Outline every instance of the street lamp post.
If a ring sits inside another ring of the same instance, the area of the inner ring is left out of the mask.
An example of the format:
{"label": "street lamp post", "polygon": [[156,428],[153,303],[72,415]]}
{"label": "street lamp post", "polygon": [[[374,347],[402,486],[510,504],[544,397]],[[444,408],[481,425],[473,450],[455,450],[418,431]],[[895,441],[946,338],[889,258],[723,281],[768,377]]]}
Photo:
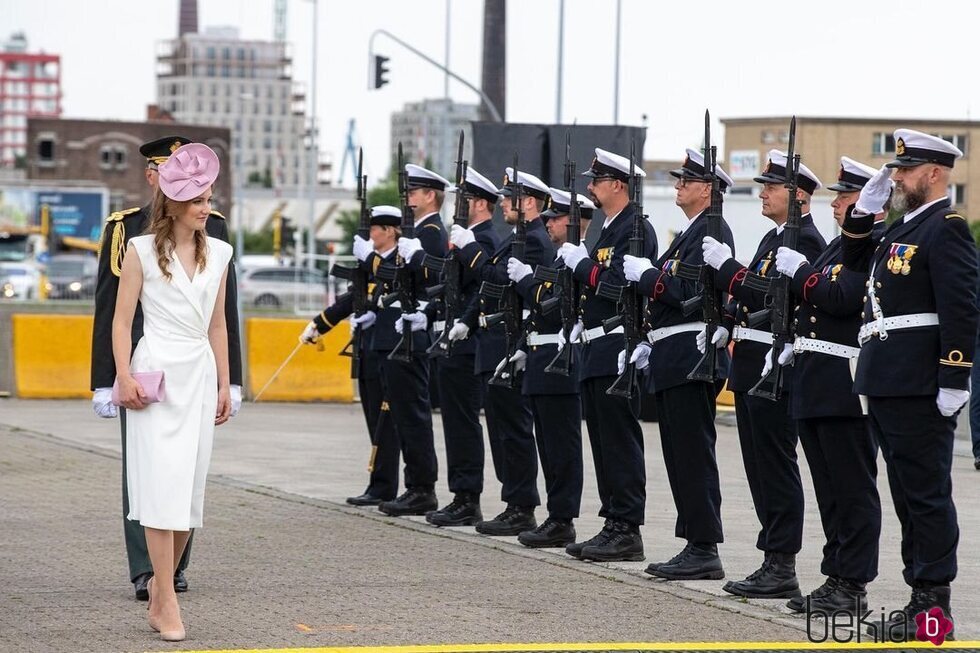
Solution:
{"label": "street lamp post", "polygon": [[[237,160],[235,179],[235,203],[236,243],[235,247],[236,255],[236,277],[240,282],[243,272],[242,258],[244,254],[244,224],[245,220],[244,191],[245,162],[244,151],[244,125],[245,103],[254,97],[249,93],[240,93],[239,98],[239,123],[236,131],[237,143],[234,154]],[[243,306],[241,293],[236,293],[237,299],[237,312],[240,325],[244,323]]]}
{"label": "street lamp post", "polygon": [[307,237],[307,267],[312,271],[315,267],[315,235],[314,231],[316,219],[315,210],[317,191],[318,153],[317,120],[317,44],[318,4],[317,0],[313,0],[312,39],[311,86],[310,136],[309,169],[308,173],[309,183],[309,219]]}

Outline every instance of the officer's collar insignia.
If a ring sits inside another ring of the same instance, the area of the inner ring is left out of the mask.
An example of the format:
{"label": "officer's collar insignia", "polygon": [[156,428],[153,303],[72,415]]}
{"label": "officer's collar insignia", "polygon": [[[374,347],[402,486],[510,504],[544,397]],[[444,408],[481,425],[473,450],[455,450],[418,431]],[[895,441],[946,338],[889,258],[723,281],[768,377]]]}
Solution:
{"label": "officer's collar insignia", "polygon": [[896,155],[901,156],[905,155],[905,143],[903,138],[898,138],[896,144]]}

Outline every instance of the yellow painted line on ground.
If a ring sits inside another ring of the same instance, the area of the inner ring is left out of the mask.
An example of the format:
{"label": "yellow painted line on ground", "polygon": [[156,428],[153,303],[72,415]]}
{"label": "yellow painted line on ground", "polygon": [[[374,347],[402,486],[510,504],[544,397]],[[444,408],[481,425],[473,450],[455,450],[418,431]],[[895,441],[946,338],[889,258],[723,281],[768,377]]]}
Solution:
{"label": "yellow painted line on ground", "polygon": [[687,642],[665,643],[635,642],[470,644],[328,647],[183,651],[186,653],[364,653],[368,651],[372,653],[503,653],[523,651],[552,651],[561,652],[594,651],[713,651],[736,650],[740,651],[853,649],[857,650],[914,649],[980,649],[980,641],[951,641],[938,648],[930,642],[881,643],[870,642],[827,643],[794,642]]}

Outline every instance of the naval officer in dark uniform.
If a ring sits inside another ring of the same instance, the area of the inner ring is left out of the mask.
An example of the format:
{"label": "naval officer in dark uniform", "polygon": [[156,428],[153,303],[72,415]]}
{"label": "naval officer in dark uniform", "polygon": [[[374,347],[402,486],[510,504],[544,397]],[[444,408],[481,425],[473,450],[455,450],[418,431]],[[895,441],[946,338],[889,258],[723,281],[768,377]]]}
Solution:
{"label": "naval officer in dark uniform", "polygon": [[[375,506],[395,498],[399,485],[400,444],[388,402],[385,398],[381,378],[381,365],[379,353],[368,345],[372,336],[370,330],[377,320],[377,302],[381,287],[369,276],[368,302],[373,308],[360,315],[353,315],[353,297],[349,291],[340,295],[333,304],[314,317],[301,334],[300,341],[306,344],[313,344],[343,320],[350,317],[351,329],[361,329],[358,376],[357,380],[360,399],[370,441],[375,449],[367,489],[360,495],[348,497],[346,503],[358,506]],[[399,207],[380,205],[371,208],[370,227],[370,241],[379,261],[395,249],[400,232],[401,212]]]}
{"label": "naval officer in dark uniform", "polygon": [[617,378],[617,357],[623,346],[623,333],[605,332],[602,322],[619,314],[618,303],[595,293],[600,282],[619,287],[627,284],[623,271],[623,258],[629,251],[629,243],[637,216],[642,222],[646,258],[656,259],[657,241],[652,225],[638,213],[629,194],[631,167],[636,183],[642,184],[645,172],[625,157],[596,147],[594,161],[584,175],[590,177],[587,190],[595,204],[606,216],[601,224],[592,223],[592,231],[600,229],[599,237],[590,248],[565,243],[558,252],[582,286],[582,319],[570,336],[571,342],[584,341],[580,371],[581,393],[595,468],[601,505],[599,515],[605,519],[604,527],[592,538],[566,546],[566,553],[576,558],[601,561],[644,560],[644,549],[639,527],[645,522],[645,466],[642,429],[630,401],[623,397],[606,394]]}
{"label": "naval officer in dark uniform", "polygon": [[[111,402],[111,388],[115,380],[115,363],[112,351],[111,329],[123,259],[129,239],[143,233],[148,224],[152,205],[114,212],[108,217],[101,240],[95,299],[92,348],[91,385],[94,409],[99,416],[108,418],[117,417],[117,409]],[[134,585],[137,600],[148,601],[147,583],[153,574],[148,555],[143,527],[137,522],[128,520],[129,506],[126,463],[126,427],[125,410],[120,410],[123,470],[122,481],[124,529],[130,578]],[[237,285],[234,266],[230,266],[227,277],[225,310],[228,335],[229,361],[233,417],[240,410],[242,399],[242,378],[241,347],[237,303]],[[148,160],[144,173],[148,186],[155,192],[158,187],[158,166],[167,160],[172,152],[191,141],[181,136],[169,136],[143,144],[138,151]],[[213,210],[206,224],[207,235],[229,242],[227,223],[220,213]],[[193,531],[174,577],[175,590],[179,592],[188,590],[184,572],[188,565]],[[133,320],[132,342],[134,349],[142,336],[142,309],[138,305]]]}
{"label": "naval officer in dark uniform", "polygon": [[[718,350],[715,383],[688,379],[702,357],[697,340],[705,337],[705,325],[701,308],[686,314],[681,305],[697,297],[703,289],[697,281],[676,275],[681,264],[699,269],[703,264],[702,241],[707,232],[706,213],[711,203],[712,186],[700,152],[688,148],[682,167],[669,172],[675,179],[676,202],[689,222],[656,262],[626,255],[624,265],[625,276],[630,281],[639,283],[640,290],[648,297],[648,343],[644,343],[633,353],[633,362],[641,369],[653,361],[647,378],[656,403],[664,460],[677,514],[674,536],[686,540],[685,548],[668,562],[650,564],[646,571],[652,575],[671,580],[722,579],[725,573],[716,546],[724,540],[720,511],[721,498],[716,455],[715,402],[729,364],[727,349]],[[715,169],[722,194],[733,185],[733,179],[717,164]],[[727,223],[722,219],[723,240],[734,251],[733,235]],[[728,332],[713,335],[716,342],[727,342]],[[626,364],[624,351],[620,355],[623,369]]]}
{"label": "naval officer in dark uniform", "polygon": [[[787,186],[787,154],[771,149],[765,170],[754,180],[761,185],[762,213],[777,225],[763,237],[747,268],[735,260],[728,245],[706,236],[703,242],[704,262],[716,270],[715,282],[733,297],[725,313],[735,343],[728,386],[733,391],[742,457],[756,513],[761,526],[756,545],[764,554],[763,565],[745,579],[726,583],[724,589],[729,593],[752,598],[790,598],[800,594],[795,568],[795,558],[802,546],[803,494],[796,452],[798,438],[795,421],[790,417],[791,380],[788,374],[778,401],[749,395],[748,391],[756,384],[773,347],[771,324],[768,320],[754,328],[748,326],[748,314],[767,308],[766,293],[742,283],[749,272],[766,279],[778,274],[773,261],[781,243],[791,200]],[[796,201],[803,203],[798,246],[807,260],[816,260],[827,244],[814,225],[809,209],[810,197],[821,185],[819,180],[806,166],[800,164]],[[780,354],[784,363],[792,353],[792,347]]]}
{"label": "naval officer in dark uniform", "polygon": [[[424,287],[437,283],[437,277],[422,266],[423,253],[444,258],[448,250],[446,233],[439,213],[449,182],[438,174],[414,164],[406,164],[407,202],[414,219],[415,238],[399,237],[398,248],[383,256],[376,253],[368,242],[355,235],[354,254],[366,269],[387,280],[383,283],[382,296],[397,291],[397,280],[393,269],[399,264],[405,265],[412,273],[415,297],[419,302],[418,311],[404,313],[400,301],[379,309],[377,322],[371,330],[371,348],[378,353],[381,366],[383,392],[396,426],[405,466],[404,477],[406,491],[393,500],[380,502],[378,509],[389,516],[422,515],[438,508],[435,486],[438,472],[429,395],[429,361],[426,351],[431,342],[428,317],[424,311]],[[409,328],[412,341],[412,360],[408,362],[389,357],[401,342],[403,328]],[[382,265],[388,269],[384,275],[377,271]]]}
{"label": "naval officer in dark uniform", "polygon": [[[426,521],[437,526],[470,526],[483,521],[480,498],[483,489],[485,454],[480,416],[487,385],[476,367],[476,356],[478,344],[479,283],[471,278],[461,289],[465,309],[456,323],[450,326],[448,337],[452,344],[449,357],[436,359],[446,453],[448,487],[453,496],[452,501],[438,510],[426,514]],[[498,189],[490,180],[473,168],[467,167],[463,184],[457,191],[463,194],[468,206],[468,227],[486,258],[499,247],[499,238],[492,224],[493,209],[498,199]],[[435,331],[440,333],[445,325],[436,323]],[[460,251],[453,249],[450,255],[460,257]]]}
{"label": "naval officer in dark uniform", "polygon": [[[903,578],[911,588],[910,602],[890,619],[876,638],[897,641],[915,638],[917,614],[937,606],[951,619],[950,584],[956,576],[959,531],[950,478],[956,416],[970,398],[969,380],[977,330],[977,256],[966,218],[952,208],[947,192],[954,163],[963,153],[946,140],[912,130],[900,129],[895,132],[896,157],[866,185],[851,215],[845,220],[842,242],[845,267],[868,275],[854,390],[868,398],[868,418],[884,457],[894,506],[902,527]],[[895,184],[891,207],[903,216],[889,226],[880,240],[874,240],[872,222],[887,200],[887,175],[892,169]]]}
{"label": "naval officer in dark uniform", "polygon": [[[794,322],[796,331],[791,414],[797,421],[799,436],[810,470],[825,536],[821,572],[827,580],[807,596],[791,598],[787,605],[793,612],[820,611],[829,615],[839,610],[860,616],[867,609],[866,586],[877,574],[881,513],[876,481],[878,447],[868,427],[861,403],[853,391],[851,363],[859,353],[858,340],[866,275],[844,268],[839,235],[811,265],[800,252],[782,246],[777,250],[776,269],[791,278],[791,288],[800,303]],[[876,170],[846,156],[842,158],[837,182],[827,188],[837,194],[831,205],[839,226]],[[880,212],[872,234],[879,239],[885,228],[884,212]]]}
{"label": "naval officer in dark uniform", "polygon": [[[533,417],[528,399],[520,392],[524,374],[521,370],[513,381],[513,386],[489,383],[484,402],[492,457],[496,475],[501,484],[501,498],[507,507],[493,519],[477,523],[476,530],[482,534],[500,536],[515,536],[522,532],[536,528],[535,507],[541,503],[537,487],[537,456],[533,428]],[[547,186],[534,175],[520,171],[515,179],[513,169],[508,166],[500,193],[506,222],[514,226],[518,219],[518,207],[523,209],[527,235],[524,259],[530,265],[549,264],[554,258],[554,251],[539,215],[549,194]],[[510,284],[507,269],[515,234],[511,232],[490,256],[486,256],[470,230],[453,225],[451,242],[462,251],[466,279],[509,287],[508,292],[517,292]],[[507,364],[503,324],[483,329],[488,337],[481,336],[477,364],[480,370],[493,365],[484,375],[489,382],[499,366]],[[499,308],[497,300],[482,293],[480,310],[483,317],[495,313]],[[516,204],[515,189],[520,186],[520,207]]]}
{"label": "naval officer in dark uniform", "polygon": [[[577,539],[573,521],[579,516],[583,483],[583,467],[581,429],[582,418],[578,368],[579,364],[578,345],[574,346],[567,376],[547,370],[558,353],[558,335],[563,326],[561,311],[554,309],[547,313],[542,310],[542,303],[551,300],[559,289],[549,283],[536,281],[531,266],[512,257],[508,260],[508,275],[531,310],[526,347],[518,354],[526,365],[522,391],[529,399],[534,419],[536,440],[545,483],[548,517],[537,528],[518,534],[518,541],[529,548],[564,547]],[[545,221],[552,247],[559,247],[566,242],[571,202],[571,193],[551,187],[548,207],[540,216]],[[585,232],[596,207],[586,196],[577,194],[581,232]]]}

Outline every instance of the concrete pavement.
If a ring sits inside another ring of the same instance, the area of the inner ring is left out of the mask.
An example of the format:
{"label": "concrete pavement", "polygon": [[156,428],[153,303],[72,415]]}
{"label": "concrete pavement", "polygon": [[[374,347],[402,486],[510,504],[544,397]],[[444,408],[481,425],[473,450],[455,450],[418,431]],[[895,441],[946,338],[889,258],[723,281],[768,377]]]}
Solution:
{"label": "concrete pavement", "polygon": [[[804,622],[774,601],[741,601],[721,592],[721,582],[664,583],[641,573],[646,563],[582,564],[555,550],[533,551],[516,545],[516,538],[486,538],[469,529],[434,529],[419,519],[390,519],[373,510],[345,507],[342,498],[364,489],[367,448],[359,405],[247,404],[241,415],[217,432],[204,528],[199,535],[188,575],[192,589],[181,598],[190,639],[175,648],[193,649],[485,642],[652,641],[805,641]],[[120,528],[118,423],[94,418],[87,401],[0,401],[0,527],[5,535],[0,560],[0,650],[169,650],[146,629],[143,605],[132,601]],[[953,483],[961,522],[960,575],[955,583],[953,604],[959,640],[980,636],[980,606],[970,600],[980,592],[980,507],[974,499],[980,474],[973,471],[968,443],[958,441]],[[720,548],[729,578],[740,578],[757,567],[762,556],[753,546],[757,529],[733,426],[720,425],[718,450],[727,542]],[[672,538],[674,513],[663,467],[656,424],[645,424],[648,477],[647,524],[643,530],[648,561],[667,559],[684,544]],[[870,587],[869,608],[887,611],[903,606],[908,595],[899,573],[898,530],[881,464],[880,483],[884,512],[880,578]],[[804,546],[797,567],[805,590],[821,582],[818,570],[822,535],[805,463],[801,455],[807,506]],[[591,462],[586,446],[586,487],[578,533],[589,537],[601,526]],[[498,485],[488,463],[484,513],[501,510]],[[445,459],[437,416],[437,445],[441,464]],[[442,500],[450,499],[443,482],[437,487]]]}

